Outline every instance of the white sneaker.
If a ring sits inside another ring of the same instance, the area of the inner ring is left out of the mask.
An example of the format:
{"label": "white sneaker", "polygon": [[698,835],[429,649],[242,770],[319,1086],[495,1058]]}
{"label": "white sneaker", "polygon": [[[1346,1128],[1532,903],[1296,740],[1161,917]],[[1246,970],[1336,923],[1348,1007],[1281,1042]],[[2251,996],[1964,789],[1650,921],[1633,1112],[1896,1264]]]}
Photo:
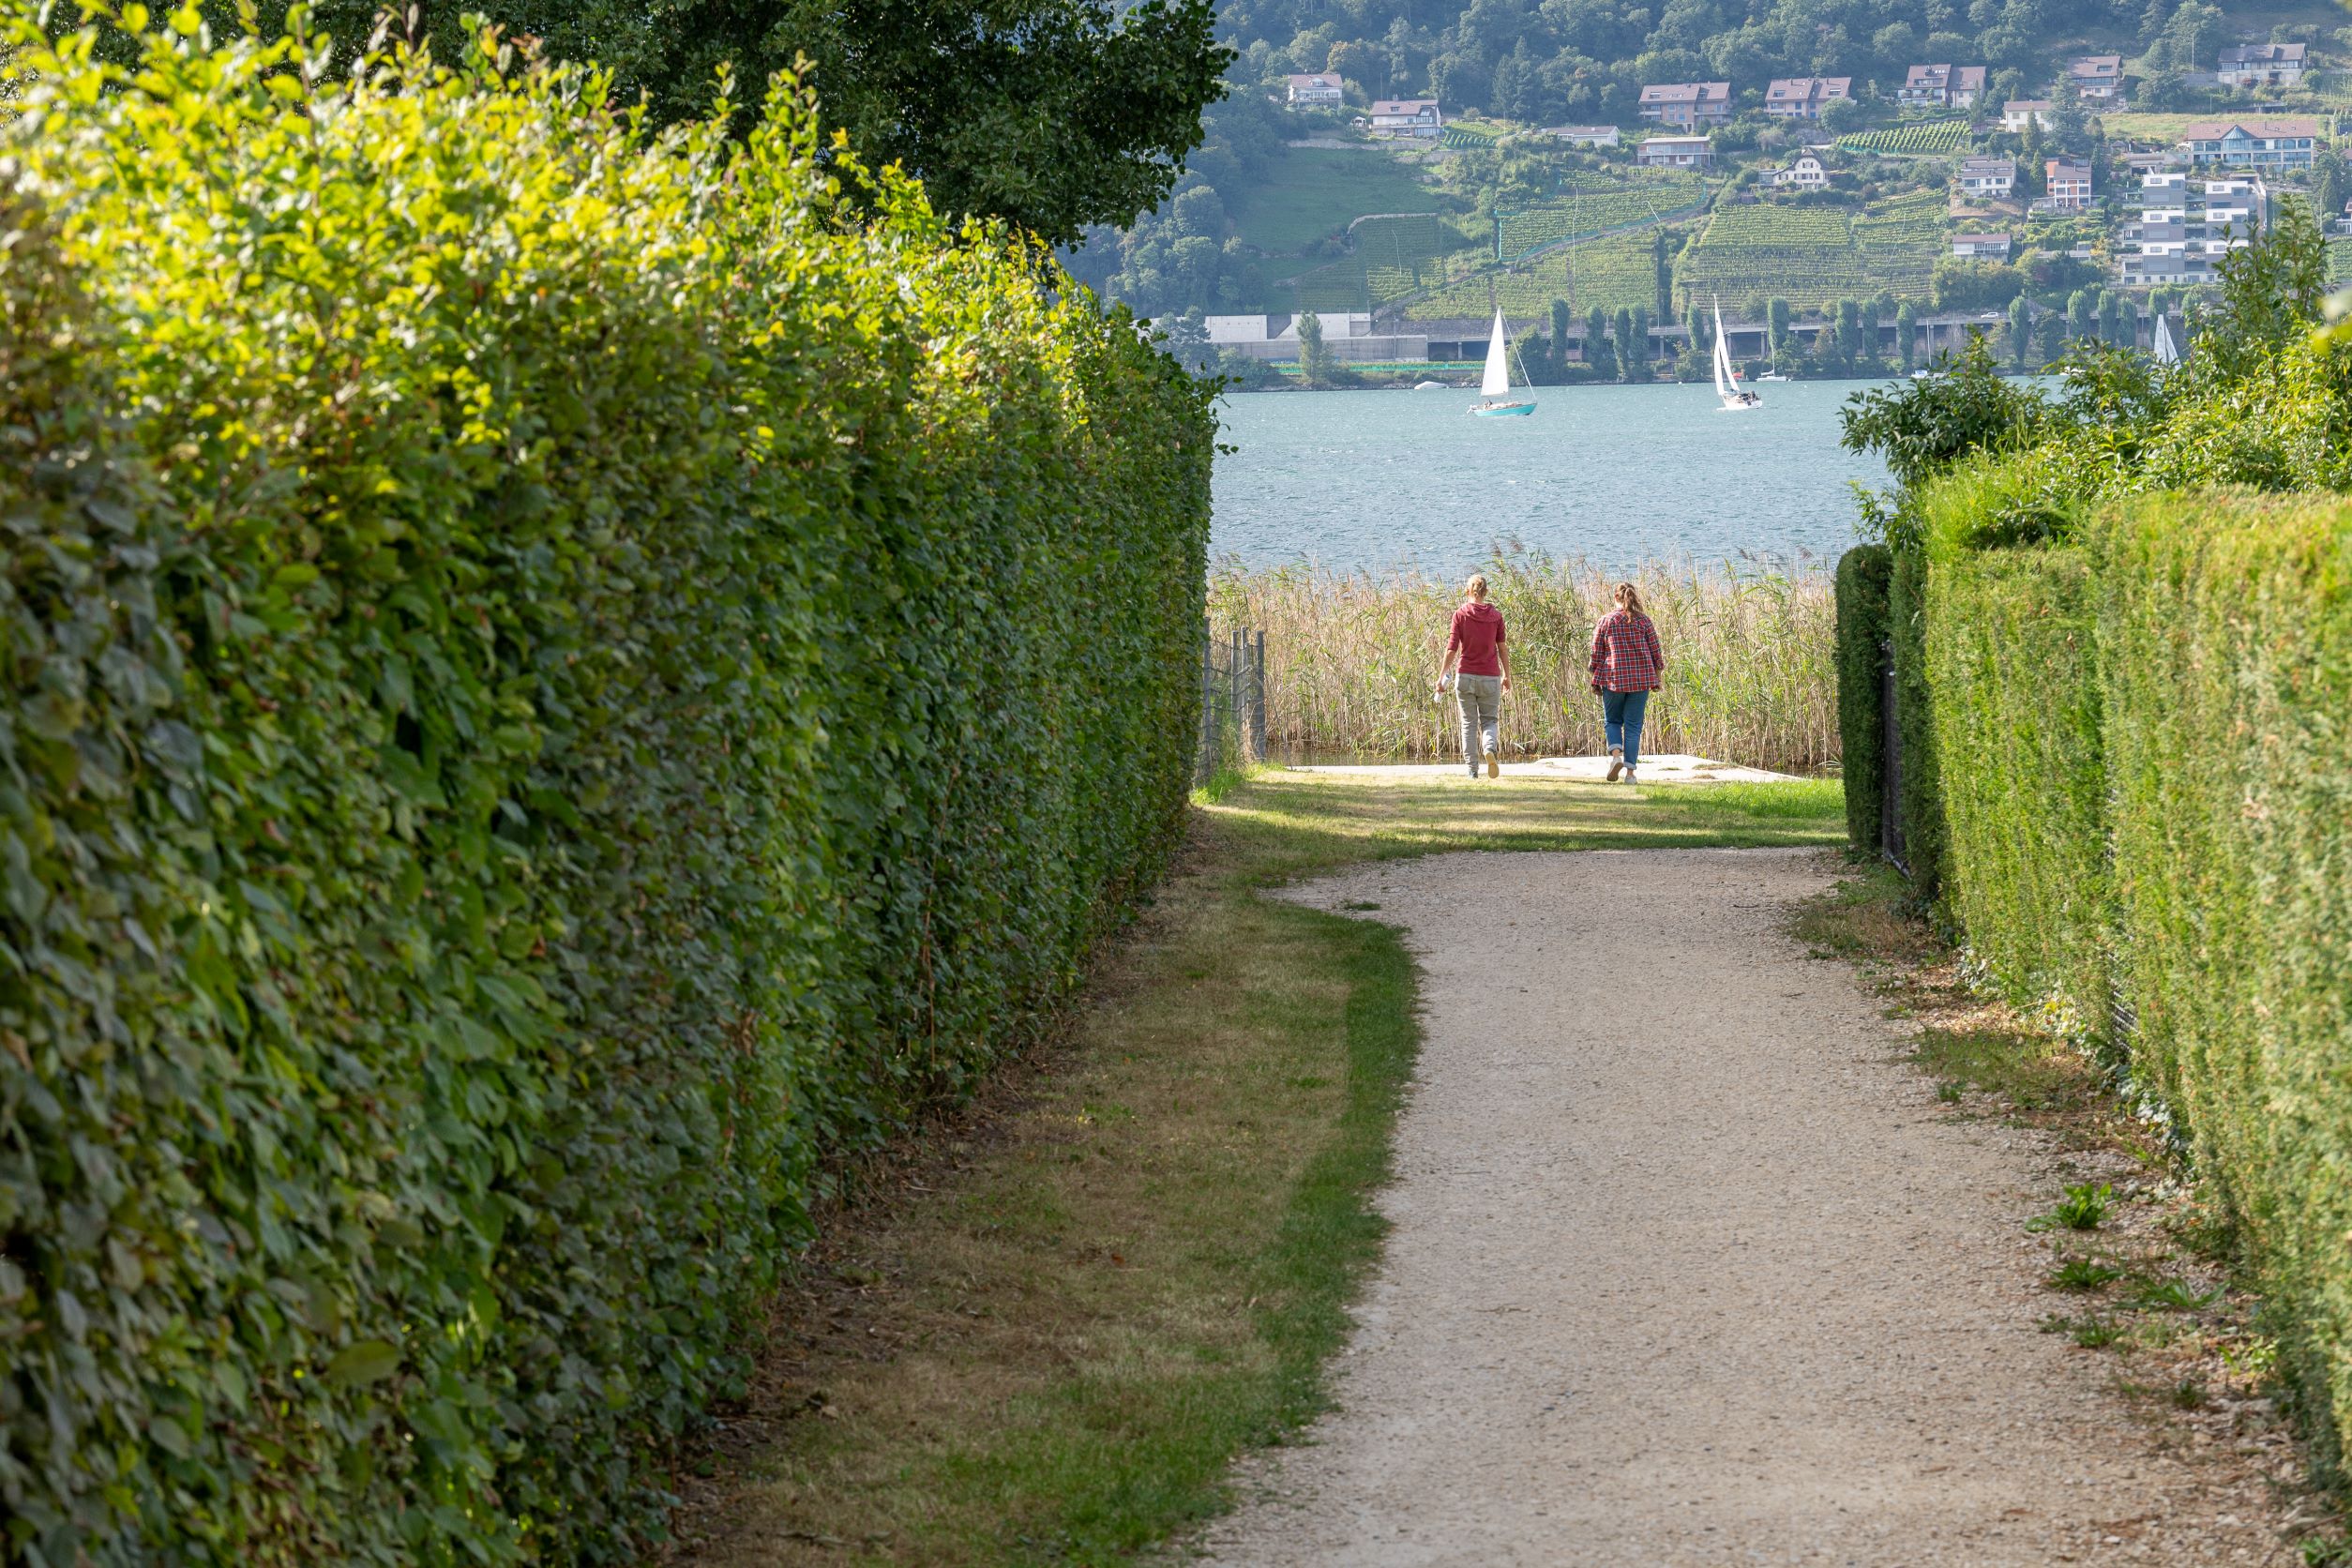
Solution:
{"label": "white sneaker", "polygon": [[1636,770],[1628,766],[1623,773],[1623,781],[1630,786],[1638,782]]}
{"label": "white sneaker", "polygon": [[1610,761],[1606,776],[1608,781],[1617,781],[1623,770],[1622,751],[1621,746],[1609,746]]}

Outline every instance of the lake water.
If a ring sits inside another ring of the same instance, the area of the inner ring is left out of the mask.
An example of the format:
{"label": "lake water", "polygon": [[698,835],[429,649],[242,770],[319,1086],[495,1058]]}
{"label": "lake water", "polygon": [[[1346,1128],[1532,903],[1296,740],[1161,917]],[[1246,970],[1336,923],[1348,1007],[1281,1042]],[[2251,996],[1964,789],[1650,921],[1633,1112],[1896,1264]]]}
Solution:
{"label": "lake water", "polygon": [[1707,384],[1536,388],[1537,411],[1529,418],[1471,418],[1472,390],[1287,392],[1229,395],[1220,406],[1223,442],[1239,450],[1216,459],[1212,556],[1260,566],[1306,560],[1344,569],[1414,564],[1451,576],[1514,544],[1616,569],[1679,558],[1830,564],[1857,539],[1850,480],[1883,489],[1889,480],[1881,463],[1840,448],[1838,410],[1865,382],[1764,383],[1760,411],[1723,413]]}

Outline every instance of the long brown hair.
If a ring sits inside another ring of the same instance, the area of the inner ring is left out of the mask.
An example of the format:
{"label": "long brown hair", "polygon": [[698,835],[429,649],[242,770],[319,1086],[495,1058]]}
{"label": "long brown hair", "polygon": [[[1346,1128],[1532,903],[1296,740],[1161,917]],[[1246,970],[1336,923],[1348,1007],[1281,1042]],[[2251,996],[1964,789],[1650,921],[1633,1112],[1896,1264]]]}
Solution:
{"label": "long brown hair", "polygon": [[1618,606],[1637,615],[1645,613],[1636,586],[1630,582],[1621,582],[1614,588],[1612,597]]}

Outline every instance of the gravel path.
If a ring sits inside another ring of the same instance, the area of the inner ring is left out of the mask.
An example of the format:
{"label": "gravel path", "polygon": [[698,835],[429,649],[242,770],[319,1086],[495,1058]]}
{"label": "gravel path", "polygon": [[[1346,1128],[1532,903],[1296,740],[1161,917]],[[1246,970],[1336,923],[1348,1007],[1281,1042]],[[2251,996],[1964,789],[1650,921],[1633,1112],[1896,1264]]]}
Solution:
{"label": "gravel path", "polygon": [[2101,1389],[2111,1365],[2035,1326],[2053,1302],[2034,1285],[2047,1250],[2021,1229],[2054,1186],[2053,1153],[2031,1136],[1944,1115],[1923,1077],[1894,1060],[1903,1039],[1844,964],[1809,959],[1784,933],[1789,903],[1828,884],[1831,864],[1806,852],[1666,852],[1457,855],[1363,867],[1296,894],[1319,908],[1377,900],[1425,964],[1425,1044],[1383,1207],[1396,1224],[1338,1383],[1339,1407],[1297,1445],[1244,1469],[1244,1507],[1195,1545],[1229,1564],[1802,1564],[2042,1565],[2056,1561],[2263,1562],[2284,1560],[2263,1520],[2220,1515],[2198,1467]]}

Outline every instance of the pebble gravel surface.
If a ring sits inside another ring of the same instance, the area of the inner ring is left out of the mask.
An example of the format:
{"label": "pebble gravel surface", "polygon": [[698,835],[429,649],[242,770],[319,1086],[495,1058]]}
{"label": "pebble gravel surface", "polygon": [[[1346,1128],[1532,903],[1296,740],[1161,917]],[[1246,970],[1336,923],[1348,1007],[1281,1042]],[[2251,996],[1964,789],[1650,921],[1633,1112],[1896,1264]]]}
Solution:
{"label": "pebble gravel surface", "polygon": [[2036,1283],[2049,1254],[2022,1226],[2049,1199],[2055,1166],[2031,1134],[1949,1116],[1904,1056],[1906,1035],[1844,963],[1811,957],[1787,933],[1792,905],[1830,885],[1835,863],[1809,851],[1648,851],[1440,856],[1360,867],[1290,896],[1400,926],[1424,969],[1425,1042],[1381,1207],[1395,1226],[1338,1375],[1335,1407],[1295,1444],[1259,1455],[1236,1476],[1242,1506],[1192,1544],[1199,1556],[1231,1565],[2042,1565],[2057,1562],[2267,1563],[2288,1560],[2242,1477],[2219,1478],[2105,1390],[2102,1363],[2037,1325],[2051,1303]]}

